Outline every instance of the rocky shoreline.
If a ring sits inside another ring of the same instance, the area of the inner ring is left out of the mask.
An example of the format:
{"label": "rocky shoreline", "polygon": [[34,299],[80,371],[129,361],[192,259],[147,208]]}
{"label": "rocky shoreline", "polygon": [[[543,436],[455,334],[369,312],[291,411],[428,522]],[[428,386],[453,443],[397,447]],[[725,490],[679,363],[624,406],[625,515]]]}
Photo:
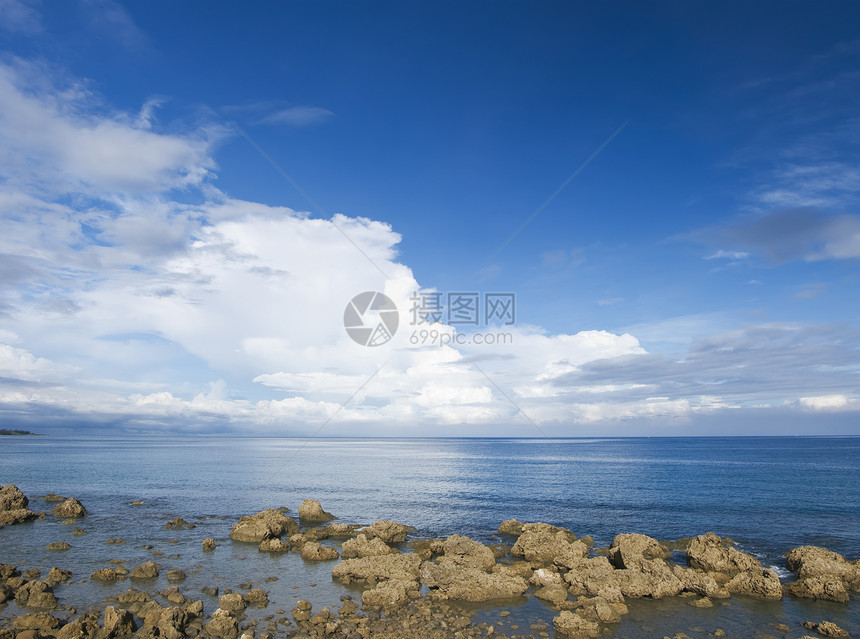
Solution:
{"label": "rocky shoreline", "polygon": [[[305,562],[332,562],[331,577],[338,583],[363,587],[359,605],[350,594],[341,596],[341,607],[314,610],[309,602],[300,599],[292,610],[256,618],[250,611],[269,607],[268,592],[249,583],[244,593],[204,588],[209,596],[220,594],[217,609],[206,611],[203,600],[180,588],[187,575],[180,567],[165,571],[169,589],[152,590],[163,566],[150,560],[128,569],[119,559],[87,576],[92,581],[111,583],[129,580],[130,590],[110,597],[104,605],[80,612],[63,604],[56,594],[73,576],[69,570],[54,566],[44,578],[38,569],[22,570],[5,562],[0,550],[0,639],[113,639],[132,635],[140,638],[269,639],[276,637],[329,637],[355,639],[371,637],[506,637],[548,636],[553,629],[558,637],[591,638],[609,636],[628,613],[630,600],[684,599],[693,608],[707,609],[736,596],[774,601],[790,598],[845,603],[860,589],[860,563],[821,547],[803,546],[787,550],[785,562],[796,578],[786,583],[751,555],[738,550],[732,540],[709,533],[669,542],[634,533],[617,535],[608,548],[595,548],[591,537],[578,537],[570,530],[547,523],[502,522],[497,532],[506,542],[490,545],[456,534],[443,539],[410,539],[415,529],[389,520],[366,525],[341,523],[314,500],[304,500],[293,519],[285,507],[240,517],[229,531],[230,543],[255,544],[260,553],[298,553]],[[13,485],[0,486],[0,528],[51,516],[72,524],[89,515],[78,499],[49,494],[41,499],[58,504],[48,513],[31,511],[29,498]],[[515,605],[533,596],[545,606],[552,621],[530,625],[527,633],[503,634],[499,624],[473,622],[460,604],[497,603]],[[802,631],[826,637],[843,637],[849,634],[828,620],[808,621]],[[161,525],[168,530],[192,529],[196,526],[179,516]],[[204,552],[212,551],[222,542],[210,537],[199,541]],[[4,602],[13,602],[22,614],[12,617],[3,616]],[[47,551],[60,553],[70,547],[66,541],[48,544]],[[787,633],[792,629],[775,624],[776,632]],[[725,636],[718,627],[710,636]]]}

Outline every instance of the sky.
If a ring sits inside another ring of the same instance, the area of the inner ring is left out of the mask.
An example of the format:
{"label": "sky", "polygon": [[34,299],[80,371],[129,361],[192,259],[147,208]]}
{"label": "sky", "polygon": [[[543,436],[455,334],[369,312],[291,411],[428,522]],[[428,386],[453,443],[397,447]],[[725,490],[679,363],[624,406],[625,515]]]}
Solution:
{"label": "sky", "polygon": [[[0,426],[44,432],[319,436],[450,436],[561,437],[727,435],[860,435],[860,32],[860,6],[849,2],[456,3],[342,2],[230,3],[0,0]],[[366,337],[378,327],[388,329],[369,346]]]}

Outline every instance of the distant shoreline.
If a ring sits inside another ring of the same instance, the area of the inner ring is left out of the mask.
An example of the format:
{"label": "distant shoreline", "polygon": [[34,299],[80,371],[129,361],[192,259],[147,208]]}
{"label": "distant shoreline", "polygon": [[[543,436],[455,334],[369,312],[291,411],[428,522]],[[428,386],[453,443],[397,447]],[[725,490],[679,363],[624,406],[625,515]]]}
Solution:
{"label": "distant shoreline", "polygon": [[0,429],[0,436],[45,436],[45,435],[22,430]]}

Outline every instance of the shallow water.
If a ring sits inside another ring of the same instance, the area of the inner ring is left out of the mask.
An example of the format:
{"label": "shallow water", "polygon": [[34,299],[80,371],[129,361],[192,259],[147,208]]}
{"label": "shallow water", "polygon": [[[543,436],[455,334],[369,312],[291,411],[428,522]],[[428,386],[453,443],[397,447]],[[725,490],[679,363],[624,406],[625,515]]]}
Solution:
{"label": "shallow water", "polygon": [[[132,566],[154,557],[140,546],[148,543],[166,556],[154,558],[165,568],[181,568],[189,574],[181,589],[193,594],[206,584],[236,589],[240,583],[277,575],[279,581],[263,584],[276,608],[290,609],[296,598],[307,598],[318,605],[337,605],[340,595],[351,591],[330,580],[331,563],[307,564],[296,555],[274,556],[258,553],[255,546],[226,540],[231,525],[239,516],[282,505],[295,511],[303,498],[315,498],[348,524],[393,519],[417,527],[415,537],[439,537],[458,532],[490,543],[500,522],[513,516],[524,521],[546,521],[571,528],[577,535],[593,535],[597,545],[607,545],[618,532],[640,532],[665,540],[712,531],[735,538],[743,549],[759,556],[763,564],[784,570],[783,552],[800,544],[822,545],[856,559],[860,548],[860,438],[735,438],[530,440],[518,439],[238,439],[211,437],[154,438],[0,438],[0,484],[15,483],[31,498],[35,511],[52,507],[35,498],[51,491],[80,498],[92,515],[76,524],[90,533],[79,537],[53,518],[0,530],[0,561],[21,566],[64,567],[82,579],[115,557]],[[640,637],[723,629],[731,636],[751,636],[748,631],[777,634],[768,624],[784,622],[800,630],[799,621],[829,619],[860,633],[860,614],[855,601],[845,605],[789,601],[765,604],[733,598],[728,605],[700,611],[683,600],[633,602],[631,613],[617,629],[618,637]],[[82,607],[129,588],[129,581],[107,586],[86,582],[58,588],[60,602]],[[554,613],[534,599],[513,608],[501,631],[516,623],[523,633],[538,617],[550,622]],[[178,515],[198,525],[194,530],[164,530],[164,523]],[[499,606],[478,608],[475,619],[498,621]],[[200,541],[208,536],[224,540],[213,553],[202,553]],[[57,554],[43,550],[52,541],[68,541],[73,548]],[[126,544],[106,545],[106,539],[124,537]],[[163,575],[151,588],[162,589],[168,585]],[[200,594],[210,612],[216,601]],[[0,610],[0,616],[14,612],[14,606]],[[127,504],[140,498],[145,504],[133,507]]]}

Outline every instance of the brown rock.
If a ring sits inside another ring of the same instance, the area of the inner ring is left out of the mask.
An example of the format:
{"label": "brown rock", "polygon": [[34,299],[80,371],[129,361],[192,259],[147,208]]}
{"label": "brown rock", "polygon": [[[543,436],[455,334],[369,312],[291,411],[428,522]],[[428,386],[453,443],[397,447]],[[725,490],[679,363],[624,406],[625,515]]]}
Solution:
{"label": "brown rock", "polygon": [[258,543],[267,539],[278,537],[284,534],[294,534],[298,532],[298,523],[293,519],[286,516],[280,511],[276,509],[268,509],[254,515],[242,517],[232,528],[229,538],[239,541]]}
{"label": "brown rock", "polygon": [[257,588],[251,590],[242,597],[246,603],[246,604],[260,608],[265,607],[269,604],[269,601],[267,593],[261,589]]}
{"label": "brown rock", "polygon": [[118,578],[118,574],[114,569],[110,568],[104,568],[96,571],[91,575],[91,579],[100,581],[109,582],[116,581]]}
{"label": "brown rock", "polygon": [[656,540],[648,536],[639,534],[619,534],[614,539],[609,550],[609,560],[618,568],[636,568],[641,560],[664,559],[670,556],[670,552]]}
{"label": "brown rock", "polygon": [[132,579],[153,579],[159,576],[159,565],[151,561],[150,561],[133,568],[129,576]]}
{"label": "brown rock", "polygon": [[52,514],[63,519],[76,518],[87,516],[88,514],[82,503],[75,498],[70,498],[54,507]]}
{"label": "brown rock", "polygon": [[793,549],[786,554],[788,568],[797,573],[798,580],[816,577],[820,579],[840,579],[847,590],[860,590],[860,564],[846,560],[844,556],[821,547],[809,546],[801,546]]}
{"label": "brown rock", "polygon": [[316,542],[308,542],[302,546],[301,555],[304,560],[315,561],[331,560],[336,559],[339,557],[337,550],[327,546],[323,546]]}
{"label": "brown rock", "polygon": [[726,585],[727,590],[732,593],[741,593],[764,599],[775,600],[781,599],[783,595],[782,586],[776,573],[770,569],[759,569],[755,570],[750,570],[736,574]]}
{"label": "brown rock", "polygon": [[39,516],[34,512],[27,509],[13,509],[15,510],[0,511],[0,527],[7,525],[13,525],[22,523],[36,519]]}
{"label": "brown rock", "polygon": [[268,539],[261,542],[258,548],[260,552],[287,552],[291,549],[289,543],[273,537],[272,539]]}
{"label": "brown rock", "polygon": [[457,565],[471,567],[486,571],[490,570],[496,563],[494,554],[488,547],[467,537],[458,535],[451,535],[443,543],[444,557],[438,561],[452,562]]}
{"label": "brown rock", "polygon": [[122,609],[116,609],[111,606],[107,606],[104,611],[104,629],[106,637],[122,637],[134,633],[137,629],[133,615],[130,611]]}
{"label": "brown rock", "polygon": [[237,612],[243,612],[246,608],[246,604],[243,596],[239,593],[223,594],[219,600],[219,608],[232,613]]}
{"label": "brown rock", "polygon": [[382,539],[375,537],[369,539],[365,534],[358,534],[355,538],[345,541],[342,545],[341,557],[345,559],[360,557],[366,557],[381,556],[391,554],[398,554],[397,550],[387,545]]}
{"label": "brown rock", "polygon": [[588,556],[588,549],[582,542],[578,541],[570,531],[542,523],[523,525],[523,532],[518,538],[511,551],[511,555],[515,557],[522,557],[535,565],[545,565],[555,563],[556,565],[568,567],[575,562]]}
{"label": "brown rock", "polygon": [[49,631],[58,628],[60,621],[46,612],[39,612],[37,613],[30,613],[16,617],[12,623],[14,629],[23,630],[30,630]]}
{"label": "brown rock", "polygon": [[336,518],[330,513],[324,511],[321,506],[320,502],[310,499],[305,499],[301,504],[298,512],[300,520],[311,522],[328,522]]}
{"label": "brown rock", "polygon": [[503,521],[498,528],[498,534],[513,536],[517,537],[522,534],[524,523],[514,519]]}
{"label": "brown rock", "polygon": [[29,499],[14,485],[10,484],[5,486],[0,486],[0,511],[10,511],[27,509],[29,504]]}
{"label": "brown rock", "polygon": [[451,561],[437,563],[426,561],[420,566],[420,579],[422,583],[432,589],[437,597],[473,602],[481,602],[514,597],[524,594],[528,588],[526,580],[510,571],[503,571],[488,573],[483,570],[468,566],[459,565]]}
{"label": "brown rock", "polygon": [[585,619],[578,614],[567,611],[562,611],[561,614],[553,619],[553,625],[557,633],[569,637],[577,639],[584,638],[595,638],[600,636],[600,628],[598,624],[592,621]]}
{"label": "brown rock", "polygon": [[728,546],[726,541],[713,533],[708,533],[691,539],[687,549],[687,561],[691,567],[708,572],[719,572],[731,575],[741,572],[752,570],[757,570],[761,568],[760,562],[752,556]]}
{"label": "brown rock", "polygon": [[843,581],[838,576],[828,576],[824,577],[808,577],[786,584],[784,588],[787,593],[795,597],[802,598],[826,600],[837,602],[844,603],[849,601],[849,594]]}
{"label": "brown rock", "polygon": [[208,538],[203,540],[202,547],[204,551],[213,551],[216,547],[215,540],[212,538]]}
{"label": "brown rock", "polygon": [[371,608],[382,608],[388,610],[401,606],[419,595],[419,585],[417,581],[410,580],[392,579],[380,583],[373,588],[365,591],[362,595],[362,605]]}
{"label": "brown rock", "polygon": [[834,623],[829,621],[823,621],[819,623],[809,622],[807,621],[802,624],[805,628],[816,631],[820,636],[835,638],[841,638],[848,637],[849,633]]}
{"label": "brown rock", "polygon": [[53,542],[47,545],[46,549],[50,551],[60,551],[67,550],[72,547],[66,542],[60,541],[62,542]]}
{"label": "brown rock", "polygon": [[344,580],[347,584],[353,581],[366,582],[371,584],[390,579],[397,579],[415,582],[418,578],[421,561],[417,555],[411,554],[392,555],[347,559],[334,566],[332,570],[332,576]]}
{"label": "brown rock", "polygon": [[414,530],[414,528],[395,522],[387,520],[380,520],[361,530],[368,538],[378,538],[387,544],[404,542],[408,532]]}

